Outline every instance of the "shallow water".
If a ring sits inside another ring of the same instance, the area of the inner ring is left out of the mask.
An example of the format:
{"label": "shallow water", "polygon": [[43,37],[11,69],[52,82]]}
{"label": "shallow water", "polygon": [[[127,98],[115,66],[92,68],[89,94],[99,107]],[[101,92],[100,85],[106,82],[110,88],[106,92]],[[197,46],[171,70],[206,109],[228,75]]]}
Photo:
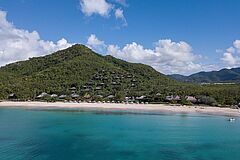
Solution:
{"label": "shallow water", "polygon": [[240,159],[240,119],[236,119],[234,123],[229,122],[227,117],[217,116],[195,115],[173,114],[150,115],[122,114],[100,114],[76,112],[50,111],[42,111],[8,108],[0,108],[0,160],[81,160],[135,160],[154,160],[158,159],[165,160],[234,160]]}

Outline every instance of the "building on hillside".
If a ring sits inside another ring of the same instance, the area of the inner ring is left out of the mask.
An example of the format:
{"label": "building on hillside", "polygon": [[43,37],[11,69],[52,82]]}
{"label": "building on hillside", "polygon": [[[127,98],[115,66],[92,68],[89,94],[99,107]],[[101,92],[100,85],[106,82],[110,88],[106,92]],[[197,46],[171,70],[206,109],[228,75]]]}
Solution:
{"label": "building on hillside", "polygon": [[100,87],[96,87],[95,90],[101,90],[103,88],[99,86]]}
{"label": "building on hillside", "polygon": [[135,79],[133,79],[132,82],[134,82],[134,83],[138,81]]}
{"label": "building on hillside", "polygon": [[72,94],[77,92],[75,91],[77,90],[75,86],[72,87],[68,90],[70,90]]}

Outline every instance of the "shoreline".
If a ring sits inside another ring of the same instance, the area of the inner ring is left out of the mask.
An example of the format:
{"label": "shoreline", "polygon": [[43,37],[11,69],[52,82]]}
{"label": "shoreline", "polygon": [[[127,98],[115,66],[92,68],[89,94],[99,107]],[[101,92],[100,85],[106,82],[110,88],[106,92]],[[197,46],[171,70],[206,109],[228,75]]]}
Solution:
{"label": "shoreline", "polygon": [[29,102],[20,102],[2,101],[4,102],[0,102],[0,108],[8,108],[15,107],[13,108],[35,109],[45,110],[50,109],[62,109],[86,111],[108,112],[118,111],[124,113],[141,113],[154,114],[169,113],[192,114],[198,114],[215,115],[233,117],[240,117],[240,110],[236,109],[226,108],[215,107],[203,106],[175,106],[167,104],[126,104],[104,103],[82,103],[48,102],[39,102],[35,101]]}

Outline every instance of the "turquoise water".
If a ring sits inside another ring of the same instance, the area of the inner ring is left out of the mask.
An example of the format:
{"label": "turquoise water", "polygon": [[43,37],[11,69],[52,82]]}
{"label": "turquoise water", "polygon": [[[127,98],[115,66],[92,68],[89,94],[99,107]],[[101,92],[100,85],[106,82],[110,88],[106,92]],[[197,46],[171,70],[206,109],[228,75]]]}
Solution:
{"label": "turquoise water", "polygon": [[40,111],[6,108],[0,109],[0,160],[157,160],[155,159],[164,160],[236,160],[240,159],[240,118],[233,123],[227,121],[227,117],[216,116],[167,114],[160,115],[112,114],[103,114],[57,111]]}

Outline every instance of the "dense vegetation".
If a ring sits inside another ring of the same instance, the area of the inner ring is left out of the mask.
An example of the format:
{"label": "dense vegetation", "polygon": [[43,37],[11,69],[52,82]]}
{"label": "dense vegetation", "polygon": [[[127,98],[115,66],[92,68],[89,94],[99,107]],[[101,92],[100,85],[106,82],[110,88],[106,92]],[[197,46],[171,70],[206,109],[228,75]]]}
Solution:
{"label": "dense vegetation", "polygon": [[82,45],[75,45],[67,49],[62,50],[47,56],[34,58],[24,61],[13,63],[0,68],[0,99],[8,99],[10,94],[14,93],[19,100],[34,100],[37,96],[43,92],[50,94],[65,95],[71,95],[71,87],[76,88],[76,92],[81,100],[110,100],[121,101],[125,100],[125,97],[139,97],[144,96],[144,101],[155,102],[160,102],[164,101],[166,96],[171,95],[178,95],[184,97],[188,95],[199,97],[203,103],[214,105],[217,104],[229,105],[238,104],[240,101],[240,85],[197,85],[178,82],[156,71],[149,66],[141,64],[131,63],[117,59],[111,56],[102,56],[95,53],[88,48]]}
{"label": "dense vegetation", "polygon": [[240,68],[234,68],[230,69],[223,69],[219,71],[203,72],[196,73],[189,76],[185,76],[177,74],[171,75],[169,76],[172,78],[179,81],[186,82],[203,83],[240,83]]}

